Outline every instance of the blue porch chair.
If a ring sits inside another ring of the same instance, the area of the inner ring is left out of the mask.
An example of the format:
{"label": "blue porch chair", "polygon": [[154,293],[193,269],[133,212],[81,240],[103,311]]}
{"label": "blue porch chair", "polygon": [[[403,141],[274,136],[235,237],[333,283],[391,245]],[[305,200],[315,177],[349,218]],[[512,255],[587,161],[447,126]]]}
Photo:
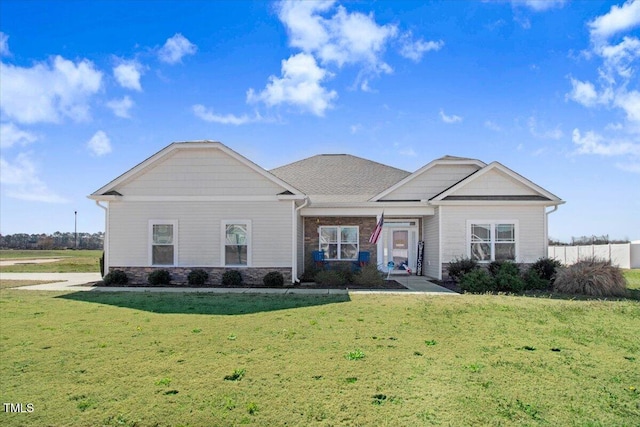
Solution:
{"label": "blue porch chair", "polygon": [[353,261],[352,264],[352,270],[355,271],[360,271],[361,268],[369,264],[370,260],[370,252],[366,251],[362,251],[358,252],[358,257],[357,261]]}
{"label": "blue porch chair", "polygon": [[312,252],[315,265],[319,268],[324,269],[327,267],[328,263],[325,258],[325,251],[321,250],[322,251],[314,251]]}

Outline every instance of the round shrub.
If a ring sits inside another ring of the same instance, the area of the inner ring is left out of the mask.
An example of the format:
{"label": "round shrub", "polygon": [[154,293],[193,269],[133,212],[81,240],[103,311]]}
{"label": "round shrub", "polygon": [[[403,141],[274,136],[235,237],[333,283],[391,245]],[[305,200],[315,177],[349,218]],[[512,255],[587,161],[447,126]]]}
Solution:
{"label": "round shrub", "polygon": [[329,286],[335,286],[344,285],[348,282],[341,271],[331,270],[324,270],[319,272],[318,272],[314,278],[314,280],[317,284]]}
{"label": "round shrub", "polygon": [[501,292],[516,292],[514,293],[522,292],[525,288],[525,283],[523,279],[520,275],[519,268],[515,263],[509,262],[503,262],[495,273],[494,282],[495,290]]}
{"label": "round shrub", "polygon": [[155,270],[148,275],[148,283],[153,286],[169,285],[171,281],[171,277],[169,271],[162,269],[158,270]]}
{"label": "round shrub", "polygon": [[625,296],[627,293],[627,283],[620,267],[612,266],[609,262],[595,258],[584,260],[558,271],[554,284],[554,291],[561,293],[572,294],[577,294],[602,297],[615,296]]}
{"label": "round shrub", "polygon": [[188,279],[188,284],[192,286],[203,286],[207,281],[209,277],[208,273],[204,270],[200,269],[196,269],[189,272],[187,279]]}
{"label": "round shrub", "polygon": [[493,292],[495,289],[495,281],[487,271],[483,269],[476,269],[470,271],[462,276],[459,283],[460,288],[465,292],[478,293]]}
{"label": "round shrub", "polygon": [[539,277],[545,280],[552,282],[555,278],[557,270],[562,266],[561,262],[555,259],[547,258],[539,258],[535,263],[531,265],[530,269],[534,270],[538,273]]}
{"label": "round shrub", "polygon": [[489,273],[493,276],[497,276],[500,271],[507,274],[516,275],[520,274],[520,269],[518,265],[511,261],[505,260],[497,260],[491,262],[488,266]]}
{"label": "round shrub", "polygon": [[222,279],[222,285],[228,287],[239,287],[242,283],[243,280],[240,272],[236,270],[228,270],[223,273]]}
{"label": "round shrub", "polygon": [[548,290],[550,287],[550,281],[541,277],[539,272],[535,269],[529,268],[523,276],[524,281],[525,285],[525,290]]}
{"label": "round shrub", "polygon": [[114,270],[105,275],[103,281],[105,286],[111,286],[126,285],[128,282],[128,276],[124,271],[120,270]]}
{"label": "round shrub", "polygon": [[268,273],[263,277],[263,282],[265,286],[270,287],[282,287],[284,284],[284,279],[283,274],[277,271],[272,271]]}
{"label": "round shrub", "polygon": [[375,265],[371,264],[362,267],[353,277],[353,283],[360,285],[368,285],[374,287],[379,287],[383,285],[385,281],[383,273],[379,271]]}
{"label": "round shrub", "polygon": [[449,277],[459,283],[464,275],[479,268],[478,262],[476,260],[469,258],[456,258],[449,264],[448,269],[448,273]]}

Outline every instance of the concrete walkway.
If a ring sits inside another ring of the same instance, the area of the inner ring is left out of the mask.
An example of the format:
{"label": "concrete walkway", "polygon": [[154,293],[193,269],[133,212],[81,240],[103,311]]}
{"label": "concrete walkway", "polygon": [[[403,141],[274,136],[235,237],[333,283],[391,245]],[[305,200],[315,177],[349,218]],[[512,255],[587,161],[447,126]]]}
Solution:
{"label": "concrete walkway", "polygon": [[75,292],[80,291],[93,291],[114,292],[118,291],[131,292],[171,292],[175,293],[186,292],[214,293],[279,294],[346,294],[350,293],[369,294],[375,293],[396,294],[456,295],[460,295],[455,292],[430,282],[426,278],[419,276],[397,276],[392,278],[408,288],[407,290],[355,289],[307,289],[303,287],[289,288],[201,288],[179,287],[111,287],[97,286],[97,282],[102,281],[99,273],[0,273],[0,279],[7,280],[31,280],[56,282],[52,283],[18,287],[14,289],[24,290],[59,291]]}

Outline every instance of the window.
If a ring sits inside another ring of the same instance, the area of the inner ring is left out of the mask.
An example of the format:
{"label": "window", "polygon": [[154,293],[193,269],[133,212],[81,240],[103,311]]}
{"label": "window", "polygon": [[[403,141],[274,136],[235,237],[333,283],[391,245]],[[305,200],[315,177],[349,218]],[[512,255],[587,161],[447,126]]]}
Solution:
{"label": "window", "polygon": [[251,229],[250,221],[223,221],[223,265],[228,266],[246,266],[250,265],[251,249],[250,241]]}
{"label": "window", "polygon": [[326,258],[330,260],[354,260],[358,258],[359,244],[359,228],[356,226],[321,226],[319,229],[319,250],[325,250]]}
{"label": "window", "polygon": [[469,254],[471,258],[481,262],[489,262],[497,260],[505,260],[516,261],[516,222],[474,222],[469,222]]}
{"label": "window", "polygon": [[153,220],[149,222],[150,245],[150,264],[156,266],[170,266],[176,264],[177,254],[176,246],[177,238],[177,221],[163,221]]}

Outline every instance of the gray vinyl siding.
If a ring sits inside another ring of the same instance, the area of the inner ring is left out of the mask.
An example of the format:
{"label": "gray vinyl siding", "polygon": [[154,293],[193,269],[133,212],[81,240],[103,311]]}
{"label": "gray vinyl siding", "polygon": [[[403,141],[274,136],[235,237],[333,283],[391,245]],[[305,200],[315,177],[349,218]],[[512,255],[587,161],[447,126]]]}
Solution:
{"label": "gray vinyl siding", "polygon": [[110,247],[110,266],[149,266],[149,242],[148,229],[149,220],[178,221],[178,266],[204,266],[217,267],[222,266],[221,248],[222,220],[251,220],[251,232],[252,267],[291,267],[292,229],[291,202],[277,201],[267,202],[121,202],[111,203],[109,215]]}
{"label": "gray vinyl siding", "polygon": [[480,168],[475,165],[435,165],[420,175],[385,196],[382,200],[427,200],[443,191],[471,174]]}

